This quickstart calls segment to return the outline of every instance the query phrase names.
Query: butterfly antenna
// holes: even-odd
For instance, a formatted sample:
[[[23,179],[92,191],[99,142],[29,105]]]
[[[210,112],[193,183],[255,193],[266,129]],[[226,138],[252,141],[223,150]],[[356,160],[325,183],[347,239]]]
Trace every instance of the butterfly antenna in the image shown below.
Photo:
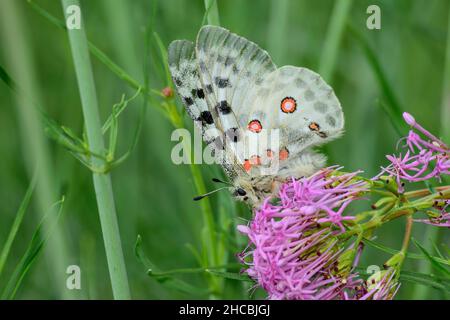
[[[217,183],[221,183],[229,185],[232,185],[230,182],[224,181],[220,179],[216,178],[212,178],[212,181]]]
[[[228,189],[228,187],[223,187],[218,189],[217,189],[209,192],[202,195],[197,196],[193,198],[194,201],[198,201],[214,193],[215,193],[224,189]]]

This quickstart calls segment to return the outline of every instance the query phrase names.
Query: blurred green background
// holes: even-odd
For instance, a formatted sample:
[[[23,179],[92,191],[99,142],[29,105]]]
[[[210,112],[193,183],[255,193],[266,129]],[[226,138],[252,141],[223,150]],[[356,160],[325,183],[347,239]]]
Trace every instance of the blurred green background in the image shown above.
[[[449,64],[448,31],[450,2],[445,0],[332,1],[282,0],[218,0],[218,11],[221,25],[257,43],[271,54],[276,64],[303,66],[321,72],[334,89],[343,106],[346,119],[346,135],[322,149],[329,155],[329,163],[343,165],[348,170],[363,169],[370,178],[386,163],[385,154],[393,153],[399,136],[392,124],[392,116],[383,111],[381,104],[411,112],[424,127],[450,141],[449,127]],[[0,289],[5,286],[25,250],[45,208],[49,208],[63,193],[66,198],[63,215],[57,226],[59,237],[54,234],[24,279],[17,293],[17,299],[47,299],[70,298],[111,299],[112,295],[91,172],[54,141],[40,135],[42,125],[31,102],[20,108],[19,100],[5,84],[0,82],[0,245],[4,242],[32,177],[35,159],[43,157],[47,164],[47,181],[38,183],[0,280]],[[155,106],[161,99],[149,100],[139,141],[128,160],[112,171],[112,181],[127,271],[133,299],[206,298],[201,294],[188,294],[160,283],[146,275],[146,270],[133,253],[137,234],[142,235],[142,247],[149,259],[162,270],[198,267],[198,262],[186,243],[201,251],[200,237],[202,218],[200,203],[191,201],[196,192],[188,165],[173,165],[170,156],[172,147],[177,143],[170,140],[172,125]],[[163,63],[154,36],[146,31],[149,27],[159,35],[165,47],[174,39],[194,39],[206,14],[203,0],[89,0],[82,0],[81,4],[87,37],[92,42],[140,83],[148,79],[150,88],[161,90],[166,84]],[[1,23],[0,42],[0,64],[18,83],[51,118],[81,135],[83,131],[83,115],[67,33],[53,25],[25,1],[0,0]],[[91,57],[101,116],[104,122],[124,93],[128,98],[136,92],[96,58]],[[234,224],[241,223],[250,217],[249,209],[231,204],[229,193],[211,197],[217,225],[223,226],[223,233],[233,235]],[[125,152],[132,141],[143,101],[141,96],[134,100],[120,117],[118,152]],[[405,282],[397,297],[401,299],[439,299],[447,297],[438,290]],[[377,241],[393,248],[400,248],[405,221],[397,221],[377,231]],[[448,229],[437,232],[420,225],[414,225],[413,236],[426,247],[432,248],[432,243],[449,243]],[[223,284],[222,298],[248,298],[248,286],[228,278]],[[82,289],[68,292],[62,279],[66,277],[65,268],[70,265],[81,266]],[[381,9],[381,30],[366,29],[367,7],[376,3]],[[378,250],[368,247],[363,257],[363,265],[381,265],[389,256]],[[34,0],[37,4],[59,19],[63,18],[61,3],[56,0]],[[408,260],[404,269],[432,273],[427,261]],[[228,242],[228,262],[236,263],[234,254],[244,248],[243,239]],[[196,287],[206,288],[205,277],[200,273],[179,276]],[[208,191],[215,187],[209,182],[221,169],[201,165]],[[62,260],[55,269],[54,259]],[[184,120],[192,131],[190,119]],[[22,76],[16,74],[21,68]]]

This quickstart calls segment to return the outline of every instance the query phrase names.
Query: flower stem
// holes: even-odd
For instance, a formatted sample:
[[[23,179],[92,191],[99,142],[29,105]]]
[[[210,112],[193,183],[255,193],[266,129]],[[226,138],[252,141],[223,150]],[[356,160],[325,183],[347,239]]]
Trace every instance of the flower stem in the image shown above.
[[[405,193],[404,196],[409,199],[410,198],[418,197],[423,196],[430,195],[431,193],[432,192],[428,189],[420,189],[422,190],[417,190]],[[441,192],[445,191],[450,190],[450,186],[441,186],[439,187],[438,187],[433,188],[437,191],[441,191]]]
[[[413,223],[413,219],[411,215],[410,215],[406,217],[406,221],[405,232],[402,245],[401,252],[405,255],[406,255],[408,248],[411,236],[412,227]]]
[[[105,247],[114,299],[130,299],[130,294],[118,225],[114,200],[110,175],[105,173],[97,173],[93,172],[94,185]],[[90,149],[97,153],[103,153],[105,148],[102,133],[97,100],[90,60],[88,46],[83,22],[81,20],[81,28],[68,30],[69,39],[80,93],[88,141],[89,141]],[[62,6],[67,20],[69,18],[69,14],[66,9],[70,6],[80,7],[79,0],[62,0]],[[104,160],[100,158],[92,157],[91,160],[93,165],[99,167],[105,165]]]

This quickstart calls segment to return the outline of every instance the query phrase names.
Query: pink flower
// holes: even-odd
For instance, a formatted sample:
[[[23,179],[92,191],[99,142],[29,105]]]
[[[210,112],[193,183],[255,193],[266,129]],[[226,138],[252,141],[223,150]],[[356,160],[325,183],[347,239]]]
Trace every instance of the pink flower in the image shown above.
[[[390,166],[383,168],[383,172],[388,174],[396,179],[400,193],[404,192],[403,181],[416,182],[428,180],[434,178],[440,179],[442,175],[450,175],[450,150],[444,143],[421,126],[420,126],[410,114],[404,112],[404,118],[406,122],[423,135],[427,139],[424,139],[417,133],[413,129],[409,132],[408,136],[400,140],[400,142],[406,140],[405,146],[407,150],[405,154],[395,155],[388,155],[387,158],[390,162]]]
[[[335,236],[345,230],[343,222],[354,217],[344,215],[344,211],[351,202],[358,198],[359,193],[365,191],[365,182],[355,180],[356,173],[338,174],[335,167],[324,169],[308,178],[292,179],[281,187],[275,204],[268,201],[276,199],[266,199],[261,207],[256,210],[253,220],[246,226],[239,226],[238,230],[249,237],[249,247],[239,256],[247,265],[246,273],[257,281],[258,285],[267,291],[270,299],[342,299],[345,292],[363,284],[352,271],[354,263],[351,261],[349,270],[343,267],[340,259],[346,250]],[[359,257],[359,248],[355,248],[355,257]]]

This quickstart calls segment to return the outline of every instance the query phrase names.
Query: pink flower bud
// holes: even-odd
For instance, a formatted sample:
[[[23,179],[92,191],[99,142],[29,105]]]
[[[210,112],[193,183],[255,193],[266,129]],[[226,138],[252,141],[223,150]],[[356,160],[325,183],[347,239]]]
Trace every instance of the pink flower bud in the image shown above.
[[[408,125],[413,126],[416,124],[415,118],[410,114],[406,112],[404,112],[403,115],[404,120],[405,120]]]

